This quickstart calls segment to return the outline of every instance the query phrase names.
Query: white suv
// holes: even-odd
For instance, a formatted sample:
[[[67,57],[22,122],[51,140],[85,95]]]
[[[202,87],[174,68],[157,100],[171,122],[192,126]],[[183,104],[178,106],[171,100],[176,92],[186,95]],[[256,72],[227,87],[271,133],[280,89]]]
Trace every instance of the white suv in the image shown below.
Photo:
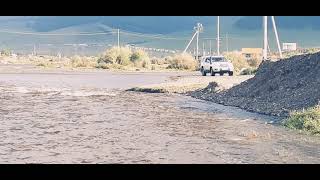
[[[203,76],[206,76],[207,73],[209,73],[213,76],[215,76],[216,73],[219,73],[221,77],[222,75],[223,77],[224,73],[228,73],[230,75],[228,76],[233,76],[233,72],[234,68],[232,63],[226,60],[224,56],[204,56],[206,57],[202,57],[200,65],[200,70]]]

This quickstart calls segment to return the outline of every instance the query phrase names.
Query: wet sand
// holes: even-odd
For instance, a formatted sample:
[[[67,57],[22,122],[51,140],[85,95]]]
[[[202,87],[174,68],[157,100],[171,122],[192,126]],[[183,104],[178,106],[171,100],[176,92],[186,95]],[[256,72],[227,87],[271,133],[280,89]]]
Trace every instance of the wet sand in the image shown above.
[[[228,107],[176,94],[152,94],[136,92],[127,92],[122,90],[134,86],[152,83],[157,84],[168,80],[170,76],[177,76],[176,72],[164,74],[158,73],[121,73],[99,72],[40,72],[31,70],[27,72],[0,72],[0,163],[320,163],[320,138],[301,134],[295,131],[290,131],[280,126],[267,123],[272,121],[277,122],[275,117],[261,115],[244,111],[237,108]]]

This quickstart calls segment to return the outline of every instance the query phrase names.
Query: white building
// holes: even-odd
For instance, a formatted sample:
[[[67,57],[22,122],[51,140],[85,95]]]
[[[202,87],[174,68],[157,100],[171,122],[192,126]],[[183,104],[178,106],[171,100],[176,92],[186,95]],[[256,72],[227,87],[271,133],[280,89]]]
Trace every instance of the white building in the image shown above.
[[[297,50],[297,43],[283,43],[283,49],[282,47],[283,51],[293,51]]]

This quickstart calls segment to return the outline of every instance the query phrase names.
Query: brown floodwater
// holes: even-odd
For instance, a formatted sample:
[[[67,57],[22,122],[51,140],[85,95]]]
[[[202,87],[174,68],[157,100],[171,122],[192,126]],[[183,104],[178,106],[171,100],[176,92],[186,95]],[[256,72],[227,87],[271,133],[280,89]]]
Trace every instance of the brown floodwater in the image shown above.
[[[2,73],[0,77],[0,163],[320,163],[320,138],[288,130],[278,125],[274,125],[267,123],[272,121],[277,122],[276,118],[248,112],[236,108],[224,106],[176,94],[152,94],[122,91],[124,89],[139,84],[158,83],[166,80],[170,74],[133,74],[135,75],[100,73],[50,73],[46,74],[28,73]],[[127,81],[131,82],[125,85]]]

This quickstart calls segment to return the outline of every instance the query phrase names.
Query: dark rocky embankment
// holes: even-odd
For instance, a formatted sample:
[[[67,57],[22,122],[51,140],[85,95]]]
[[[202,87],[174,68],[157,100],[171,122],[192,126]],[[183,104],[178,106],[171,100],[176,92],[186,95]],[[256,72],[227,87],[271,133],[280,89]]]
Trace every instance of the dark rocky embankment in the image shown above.
[[[276,62],[271,62],[267,61],[262,63],[259,68],[256,75],[252,78],[238,85],[224,91],[220,92],[216,90],[218,86],[216,83],[211,83],[206,88],[189,93],[193,97],[218,103],[225,105],[239,107],[246,110],[265,114],[288,117],[290,111],[299,110],[317,105],[320,99],[320,53],[316,53],[314,54],[302,55],[293,57],[288,59],[284,59]]]

